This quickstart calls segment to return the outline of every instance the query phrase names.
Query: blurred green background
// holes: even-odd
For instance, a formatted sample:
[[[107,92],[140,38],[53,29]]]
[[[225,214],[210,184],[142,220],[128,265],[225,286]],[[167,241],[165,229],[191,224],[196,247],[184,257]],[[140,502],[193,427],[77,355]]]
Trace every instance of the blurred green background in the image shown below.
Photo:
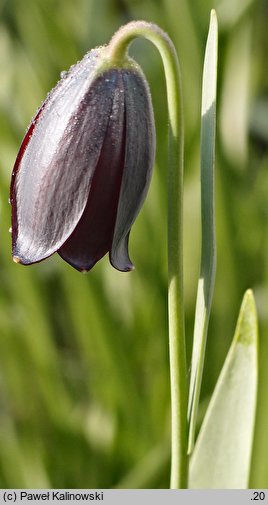
[[[211,7],[217,10],[220,31],[219,50],[218,117],[216,175],[218,262],[200,409],[200,423],[231,341],[243,293],[249,287],[253,288],[257,303],[260,326],[260,380],[256,432],[252,466],[251,487],[268,488],[268,130],[268,0],[90,0],[0,0],[0,336],[0,488],[48,488],[169,487],[170,406],[167,325],[166,208],[167,113],[164,78],[160,59],[154,47],[144,41],[136,41],[130,50],[143,68],[151,87],[157,130],[157,155],[153,180],[146,203],[132,231],[130,242],[130,255],[137,269],[129,274],[114,271],[105,257],[88,275],[79,274],[56,255],[43,263],[28,267],[17,266],[11,259],[9,188],[10,176],[17,152],[26,128],[39,105],[59,78],[61,71],[66,70],[92,47],[106,43],[120,25],[135,19],[154,21],[170,34],[178,51],[182,69],[185,115],[185,291],[188,361],[191,351],[195,300],[200,257],[199,172],[200,109],[202,65]]]

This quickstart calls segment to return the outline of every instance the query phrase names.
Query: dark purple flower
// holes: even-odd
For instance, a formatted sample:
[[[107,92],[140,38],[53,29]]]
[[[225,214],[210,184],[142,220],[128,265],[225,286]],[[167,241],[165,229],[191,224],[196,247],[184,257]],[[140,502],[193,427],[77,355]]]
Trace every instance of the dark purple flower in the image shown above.
[[[108,251],[111,264],[120,271],[127,271],[133,268],[128,253],[128,240],[131,227],[139,211],[147,193],[154,161],[155,141],[154,121],[149,90],[141,70],[130,60],[122,67],[112,67],[104,63],[104,47],[91,51],[65,75],[47,97],[31,124],[22,143],[13,171],[11,185],[12,223],[12,254],[15,261],[26,265],[41,261],[56,252],[71,265],[81,271],[89,271]]]

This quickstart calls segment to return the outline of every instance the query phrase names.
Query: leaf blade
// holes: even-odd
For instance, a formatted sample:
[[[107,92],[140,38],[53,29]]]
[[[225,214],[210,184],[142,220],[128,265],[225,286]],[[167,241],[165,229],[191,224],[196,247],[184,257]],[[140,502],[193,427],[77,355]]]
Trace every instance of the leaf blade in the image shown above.
[[[216,265],[216,244],[215,221],[214,184],[215,150],[216,120],[217,62],[218,30],[216,12],[212,10],[205,54],[203,74],[201,120],[201,207],[202,229],[202,241],[200,274],[198,283],[196,307],[191,372],[188,411],[189,432],[188,453],[192,452],[194,445],[196,420],[200,394],[207,334],[214,286]]]
[[[233,341],[211,399],[196,445],[190,464],[189,488],[219,488],[236,489],[247,488],[248,484],[255,419],[257,391],[257,376],[258,372],[257,359],[258,340],[257,317],[253,294],[249,289],[244,296]]]

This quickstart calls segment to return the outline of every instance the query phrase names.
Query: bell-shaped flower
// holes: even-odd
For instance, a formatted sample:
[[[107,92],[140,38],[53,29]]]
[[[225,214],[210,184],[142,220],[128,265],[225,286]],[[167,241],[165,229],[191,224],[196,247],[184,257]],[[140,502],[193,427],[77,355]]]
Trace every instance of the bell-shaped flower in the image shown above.
[[[109,64],[105,58],[105,47],[91,51],[65,74],[48,96],[32,121],[22,143],[13,169],[10,199],[12,207],[12,252],[14,260],[25,265],[41,261],[56,252],[71,265],[80,271],[89,271],[108,251],[111,264],[120,271],[127,271],[133,268],[128,253],[128,241],[130,230],[146,196],[151,177],[155,150],[155,135],[153,114],[148,86],[139,67],[129,58],[122,67]]]

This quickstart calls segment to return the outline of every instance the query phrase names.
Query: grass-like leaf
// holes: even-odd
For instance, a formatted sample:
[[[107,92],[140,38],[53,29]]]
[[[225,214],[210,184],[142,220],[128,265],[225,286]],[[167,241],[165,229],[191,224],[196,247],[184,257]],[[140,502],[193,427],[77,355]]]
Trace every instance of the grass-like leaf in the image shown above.
[[[217,383],[204,420],[200,432],[190,464],[190,477],[189,482],[190,488],[247,488],[249,476],[253,435],[254,430],[257,387],[257,319],[254,298],[252,293],[249,289],[244,296],[235,333],[234,339]]]
[[[214,176],[215,154],[216,107],[217,63],[218,30],[216,13],[212,10],[205,55],[203,75],[201,121],[201,201],[202,235],[201,265],[198,285],[195,320],[192,362],[188,410],[189,430],[189,437],[188,452],[192,453],[194,443],[196,418],[197,414],[202,377],[208,325],[215,278],[216,256],[215,220],[214,197]]]

